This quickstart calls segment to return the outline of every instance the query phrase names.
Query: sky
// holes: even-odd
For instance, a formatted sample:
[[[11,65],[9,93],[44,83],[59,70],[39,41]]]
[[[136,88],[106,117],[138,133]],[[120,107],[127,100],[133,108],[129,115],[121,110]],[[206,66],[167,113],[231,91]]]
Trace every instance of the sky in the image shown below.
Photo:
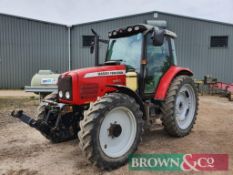
[[[2,13],[20,16],[46,21],[69,25],[82,23],[105,19],[127,15],[135,14],[140,13],[151,11],[159,11],[182,15],[218,21],[229,23],[233,23],[233,0],[0,0],[0,13]]]

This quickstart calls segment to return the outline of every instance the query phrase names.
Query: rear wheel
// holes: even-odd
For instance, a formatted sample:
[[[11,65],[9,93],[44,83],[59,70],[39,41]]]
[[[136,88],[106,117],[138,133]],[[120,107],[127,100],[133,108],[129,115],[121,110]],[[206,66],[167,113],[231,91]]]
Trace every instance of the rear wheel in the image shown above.
[[[162,120],[165,129],[169,134],[173,136],[182,137],[189,134],[191,131],[195,123],[198,110],[198,96],[194,82],[192,78],[188,76],[177,76],[173,81],[168,91],[165,101],[162,106],[163,115]]]
[[[94,164],[103,169],[108,169],[108,170],[116,168],[126,163],[128,159],[128,155],[132,153],[136,150],[138,145],[140,141],[143,128],[143,122],[142,118],[143,114],[139,106],[133,98],[121,93],[114,93],[106,95],[99,100],[92,104],[88,111],[86,111],[84,115],[84,119],[80,123],[80,127],[81,129],[78,135],[80,142],[80,147],[88,159],[90,161]]]

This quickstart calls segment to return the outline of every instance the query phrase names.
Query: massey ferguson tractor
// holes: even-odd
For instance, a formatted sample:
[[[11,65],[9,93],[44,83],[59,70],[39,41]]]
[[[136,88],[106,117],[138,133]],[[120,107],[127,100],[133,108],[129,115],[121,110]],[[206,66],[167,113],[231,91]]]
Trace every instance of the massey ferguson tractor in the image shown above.
[[[127,162],[129,155],[135,152],[140,142],[145,127],[154,127],[157,120],[161,120],[164,128],[170,136],[181,137],[188,135],[191,131],[195,123],[198,109],[198,97],[194,82],[192,78],[193,73],[188,69],[177,66],[176,54],[174,42],[176,34],[166,29],[160,28],[153,25],[141,24],[118,29],[109,32],[109,38],[105,61],[102,65],[98,63],[99,42],[107,42],[101,39],[93,29],[95,38],[90,52],[95,52],[95,57],[96,67],[78,69],[61,74],[58,80],[58,92],[50,94],[43,100],[38,108],[37,119],[34,119],[24,114],[22,110],[18,111],[13,111],[11,115],[19,119],[25,123],[38,130],[48,139],[55,143],[66,141],[72,139],[79,138],[79,145],[85,156],[91,163],[102,169],[111,170],[123,165]]]

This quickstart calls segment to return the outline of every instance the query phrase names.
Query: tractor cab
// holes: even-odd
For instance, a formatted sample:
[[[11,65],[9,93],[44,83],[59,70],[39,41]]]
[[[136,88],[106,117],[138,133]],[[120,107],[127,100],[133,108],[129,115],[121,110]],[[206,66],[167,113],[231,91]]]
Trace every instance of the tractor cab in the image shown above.
[[[141,24],[141,25],[130,26],[109,32],[109,38],[110,38],[107,50],[105,64],[124,64],[126,67],[126,77],[129,78],[133,76],[137,77],[138,90],[142,96],[147,97],[151,97],[154,93],[159,82],[161,78],[171,65],[176,65],[176,55],[174,42],[174,38],[176,38],[176,34],[172,32],[165,29],[161,29],[157,27],[150,25]],[[133,85],[132,83],[127,85],[129,87],[134,90],[137,85]]]

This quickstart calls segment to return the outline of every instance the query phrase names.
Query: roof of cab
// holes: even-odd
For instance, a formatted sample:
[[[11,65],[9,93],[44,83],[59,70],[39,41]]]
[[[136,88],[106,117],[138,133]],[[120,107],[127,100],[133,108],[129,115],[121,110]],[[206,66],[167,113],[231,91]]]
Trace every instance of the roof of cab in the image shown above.
[[[177,36],[177,34],[171,31],[166,29],[160,28],[159,27],[146,24],[139,24],[142,25],[148,29],[146,30],[153,30],[151,29],[159,30],[163,30],[165,35],[167,35],[171,37],[176,38]]]

